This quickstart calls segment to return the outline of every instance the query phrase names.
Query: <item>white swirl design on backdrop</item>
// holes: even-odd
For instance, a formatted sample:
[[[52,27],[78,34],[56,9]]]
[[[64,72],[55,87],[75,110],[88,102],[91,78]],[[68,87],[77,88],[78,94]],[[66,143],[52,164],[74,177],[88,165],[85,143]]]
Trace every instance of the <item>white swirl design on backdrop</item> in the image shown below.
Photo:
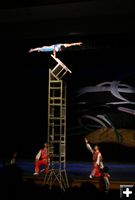
[[[120,81],[114,81],[110,82],[105,82],[98,84],[95,86],[89,86],[81,88],[78,92],[77,96],[79,97],[87,93],[106,92],[110,91],[111,94],[118,99],[122,101],[109,102],[105,103],[106,107],[108,105],[121,105],[128,104],[127,106],[130,104],[135,104],[135,101],[133,101],[129,100],[124,97],[119,93],[127,93],[131,94],[135,93],[135,88],[132,87],[126,84],[121,84]],[[87,115],[83,115],[82,118],[79,119],[79,123],[82,125],[83,124],[83,120],[84,118],[91,119],[98,123],[103,127],[106,127],[106,124],[103,122],[106,122],[110,127],[114,128],[114,127],[110,120],[105,117],[107,116],[101,115],[100,114],[95,117],[96,116]],[[118,106],[117,109],[118,110],[122,112],[129,113],[127,114],[135,115],[135,110],[122,106]],[[79,104],[81,104],[82,103],[80,101]],[[83,105],[84,103],[84,102],[82,102]],[[86,104],[86,101],[85,103]]]
[[[123,97],[120,93],[135,93],[135,88],[132,87],[126,84],[120,84],[120,81],[114,81],[110,82],[105,82],[98,84],[95,86],[90,86],[81,88],[78,92],[78,96],[79,96],[83,95],[87,93],[100,92],[106,92],[110,91],[111,94],[118,99],[122,100],[119,102],[115,101],[117,102],[109,102],[105,103],[105,105],[114,104],[114,105],[121,104],[135,104],[135,101],[131,101]],[[119,109],[120,111],[127,112],[129,113],[129,111],[126,109]],[[135,110],[130,109],[130,115],[131,114],[134,114]]]

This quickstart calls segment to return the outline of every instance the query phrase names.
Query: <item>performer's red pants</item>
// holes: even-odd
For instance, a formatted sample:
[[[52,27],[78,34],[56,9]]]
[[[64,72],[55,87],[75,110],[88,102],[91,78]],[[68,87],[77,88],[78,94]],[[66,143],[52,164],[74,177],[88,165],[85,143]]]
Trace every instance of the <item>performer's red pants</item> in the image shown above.
[[[99,177],[100,176],[99,167],[99,166],[94,164],[92,169],[91,174],[93,177]]]
[[[44,168],[44,172],[47,172],[48,161],[47,163],[46,160],[39,160],[35,162],[35,172],[39,173],[40,169],[40,166],[43,166]]]

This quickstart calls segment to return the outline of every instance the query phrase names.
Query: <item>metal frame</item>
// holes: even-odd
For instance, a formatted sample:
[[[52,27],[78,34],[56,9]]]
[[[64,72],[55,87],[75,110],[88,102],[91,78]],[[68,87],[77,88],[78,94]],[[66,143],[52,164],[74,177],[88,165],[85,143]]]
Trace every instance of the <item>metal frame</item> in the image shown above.
[[[57,182],[59,184],[60,188],[64,190],[69,187],[69,185],[66,170],[66,96],[67,98],[66,89],[66,84],[62,79],[62,78],[67,72],[72,73],[60,60],[52,55],[51,55],[53,58],[57,63],[55,67],[51,70],[52,69],[49,69],[49,73],[48,94],[48,139],[47,137],[48,143],[48,152],[50,156],[50,160],[49,173],[45,175],[44,184],[49,184],[50,188],[53,184]]]

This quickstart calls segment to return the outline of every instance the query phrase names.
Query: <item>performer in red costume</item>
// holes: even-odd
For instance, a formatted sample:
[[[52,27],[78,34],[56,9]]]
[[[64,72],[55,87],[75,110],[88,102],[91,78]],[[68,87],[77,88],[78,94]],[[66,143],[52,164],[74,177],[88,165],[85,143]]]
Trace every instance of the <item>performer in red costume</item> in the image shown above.
[[[103,192],[108,193],[110,189],[110,179],[109,168],[105,166],[101,171],[101,174],[99,178],[99,189]]]
[[[41,166],[42,166],[45,168],[42,170],[41,171],[46,173],[48,172],[48,168],[50,160],[48,153],[48,145],[49,144],[45,143],[43,148],[41,149],[40,149],[35,158],[35,170],[34,175],[38,175],[40,171],[40,165]]]
[[[85,138],[85,141],[87,149],[93,154],[93,163],[92,170],[89,176],[89,178],[98,177],[100,176],[100,169],[103,169],[104,167],[103,165],[101,151],[100,153],[99,148],[96,144],[94,147],[94,149],[92,149],[91,145],[90,145],[88,140]]]

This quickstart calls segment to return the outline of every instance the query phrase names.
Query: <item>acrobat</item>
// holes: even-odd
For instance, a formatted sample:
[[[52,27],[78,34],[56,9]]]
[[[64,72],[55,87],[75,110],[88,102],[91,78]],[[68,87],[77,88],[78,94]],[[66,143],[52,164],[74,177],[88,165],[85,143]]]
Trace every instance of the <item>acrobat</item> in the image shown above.
[[[76,42],[74,43],[61,43],[48,46],[44,46],[35,48],[31,48],[28,52],[29,53],[36,52],[34,51],[41,52],[53,52],[54,57],[56,57],[56,52],[62,51],[66,48],[73,46],[81,46],[82,44],[82,42]]]

